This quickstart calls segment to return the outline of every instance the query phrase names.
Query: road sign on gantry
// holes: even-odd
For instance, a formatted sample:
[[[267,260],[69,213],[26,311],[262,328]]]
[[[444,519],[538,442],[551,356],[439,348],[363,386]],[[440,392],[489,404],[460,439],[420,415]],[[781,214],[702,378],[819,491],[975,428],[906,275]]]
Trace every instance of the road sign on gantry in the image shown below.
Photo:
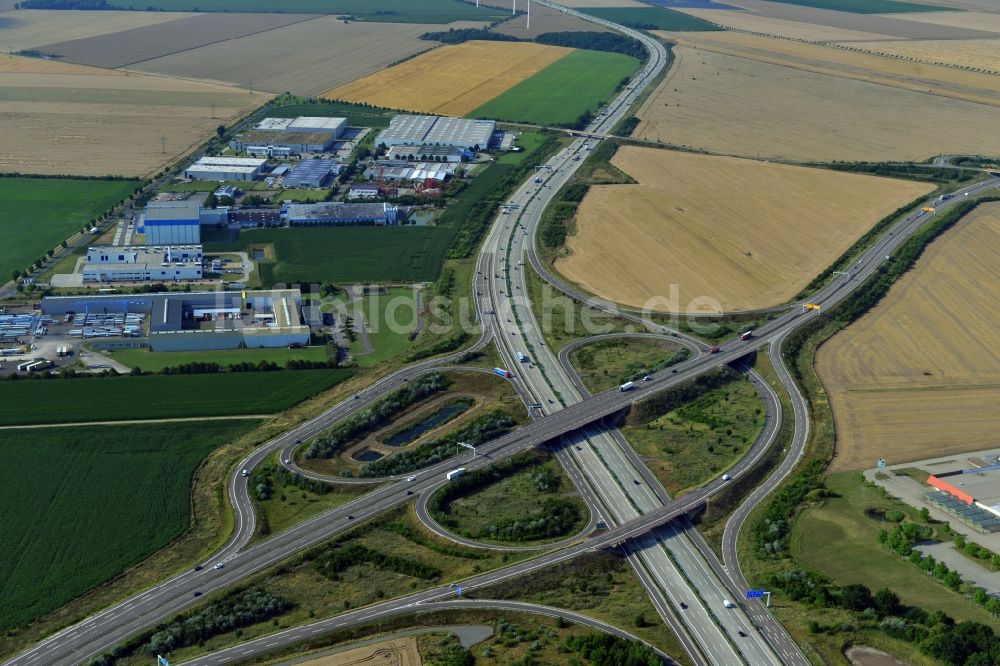
[[[746,599],[752,599],[763,598],[766,594],[765,590],[759,589],[749,589],[746,593]]]
[[[169,661],[161,655],[157,655],[157,666],[170,666]]]

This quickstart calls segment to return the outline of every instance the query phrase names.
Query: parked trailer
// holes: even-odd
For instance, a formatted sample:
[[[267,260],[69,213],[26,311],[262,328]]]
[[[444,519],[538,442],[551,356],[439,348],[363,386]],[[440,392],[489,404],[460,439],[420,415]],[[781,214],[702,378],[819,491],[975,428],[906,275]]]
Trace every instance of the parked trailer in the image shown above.
[[[450,471],[446,473],[446,478],[450,481],[454,479],[464,475],[467,471],[465,467],[461,467]]]
[[[48,368],[52,365],[50,361],[46,360],[40,360],[32,363],[26,368],[28,372],[34,372],[43,370]]]
[[[504,369],[495,367],[493,370],[494,373],[502,377],[509,379],[513,376],[510,372]]]
[[[23,362],[17,365],[17,371],[22,372],[26,371],[30,365],[34,364],[36,361],[32,360],[30,361]]]
[[[632,390],[636,386],[635,382],[629,381],[619,386],[618,389],[619,392],[626,392]]]
[[[20,354],[21,352],[20,348],[8,348],[6,349],[0,349],[0,356],[11,356]]]

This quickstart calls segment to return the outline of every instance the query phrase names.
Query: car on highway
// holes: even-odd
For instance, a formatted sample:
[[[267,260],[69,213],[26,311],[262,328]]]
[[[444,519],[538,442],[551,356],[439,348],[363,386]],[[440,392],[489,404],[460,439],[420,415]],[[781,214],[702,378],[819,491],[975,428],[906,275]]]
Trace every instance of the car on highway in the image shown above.
[[[224,568],[224,563],[218,562],[220,563],[215,564],[214,567],[216,570]]]
[[[652,381],[653,379],[654,378],[650,375],[646,375],[643,377],[643,381]]]
[[[722,475],[722,479],[723,481],[727,481],[731,480],[731,476],[727,473]]]
[[[747,637],[747,634],[742,630],[738,630],[738,635],[741,637]]]
[[[286,464],[286,465],[291,463],[291,460],[287,458],[283,460],[283,463]]]
[[[688,605],[684,602],[680,602],[680,606],[682,610],[686,610],[688,607]]]
[[[735,604],[731,601],[727,599],[726,598],[723,602],[724,607],[728,609],[731,609],[735,607]]]
[[[247,469],[243,469],[241,473],[243,477],[249,477],[250,473]]]

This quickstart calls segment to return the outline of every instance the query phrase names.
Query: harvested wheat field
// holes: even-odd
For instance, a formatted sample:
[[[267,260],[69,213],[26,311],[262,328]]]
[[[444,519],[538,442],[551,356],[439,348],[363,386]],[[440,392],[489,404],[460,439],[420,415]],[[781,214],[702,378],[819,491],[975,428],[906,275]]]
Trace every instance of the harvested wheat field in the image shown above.
[[[579,208],[575,233],[568,238],[569,255],[557,260],[557,269],[571,280],[599,296],[635,307],[729,312],[773,307],[789,300],[881,218],[934,188],[926,184],[763,162],[636,147],[621,147],[611,162],[639,181],[638,185],[593,186]],[[670,285],[678,285],[679,299],[674,305],[656,304],[650,300],[669,296]]]
[[[885,16],[906,20],[964,29],[981,30],[986,30],[1000,34],[1000,14],[996,13],[972,11],[958,11],[954,12],[937,12],[898,14]],[[1000,9],[1000,4],[994,4],[993,9]]]
[[[70,74],[103,76],[112,75],[123,75],[125,74],[99,68],[91,67],[58,61],[18,56],[5,55],[0,57],[0,73],[37,74]]]
[[[93,69],[80,67],[85,73],[28,73],[0,72],[0,127],[4,127],[4,139],[0,144],[0,171],[43,174],[144,176],[154,173],[189,152],[213,133],[219,124],[228,124],[274,96],[269,94],[210,84],[112,71],[96,74]]]
[[[24,50],[59,41],[87,38],[140,27],[159,24],[194,15],[189,13],[171,12],[109,11],[21,10],[5,13],[0,19],[0,51],[7,52]]]
[[[247,86],[251,82],[255,89],[306,95],[315,95],[379,71],[389,65],[436,46],[436,42],[418,39],[426,31],[440,30],[441,26],[371,22],[344,22],[333,16],[325,16],[234,40],[229,40],[142,62],[131,69],[182,77],[219,81]],[[482,23],[454,22],[448,28],[481,27]],[[289,49],[288,44],[295,44],[297,48]]]
[[[422,662],[419,652],[416,638],[410,636],[375,642],[360,647],[348,649],[312,659],[298,662],[298,666],[421,666]]]
[[[801,70],[843,78],[880,84],[886,86],[990,105],[1000,106],[1000,77],[985,73],[963,71],[958,69],[896,59],[823,45],[730,32],[673,33],[661,32],[659,34],[686,46]]]
[[[314,15],[265,13],[209,13],[194,15],[165,23],[126,30],[88,38],[45,44],[38,47],[41,52],[58,56],[72,62],[110,68],[123,67],[174,53],[179,53],[210,44],[237,39],[313,19]]]
[[[995,446],[1000,423],[1000,356],[996,351],[997,330],[1000,326],[1000,272],[1000,203],[982,205],[929,246],[912,271],[904,275],[874,309],[819,348],[816,367],[830,397],[837,429],[837,453],[833,465],[838,470],[871,467],[878,456],[895,463]]]
[[[921,160],[940,154],[1000,154],[1000,135],[982,129],[995,125],[999,110],[995,107],[831,76],[714,52],[676,46],[677,61],[668,76],[642,106],[637,115],[641,121],[632,134],[637,137],[743,156],[806,160]]]
[[[852,48],[934,64],[982,69],[1000,75],[1000,38],[987,40],[928,40],[852,42],[843,45]]]
[[[788,38],[815,42],[865,40],[882,40],[891,39],[890,36],[858,30],[814,24],[771,17],[749,12],[713,9],[690,9],[683,12],[714,23],[737,30],[742,30]]]
[[[462,116],[479,107],[568,54],[572,49],[527,43],[480,41],[471,41],[458,45],[441,47],[383,71],[324,93],[322,97],[337,100],[366,103],[384,107],[445,115]]]

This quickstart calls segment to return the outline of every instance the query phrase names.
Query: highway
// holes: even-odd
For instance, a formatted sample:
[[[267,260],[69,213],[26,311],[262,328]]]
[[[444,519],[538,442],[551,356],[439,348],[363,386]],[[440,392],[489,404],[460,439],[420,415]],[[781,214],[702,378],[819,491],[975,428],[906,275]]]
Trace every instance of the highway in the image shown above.
[[[570,402],[572,380],[561,379],[559,387],[550,386],[541,369],[558,374],[559,363],[553,360],[527,377],[518,377],[520,388],[533,396],[545,386],[552,397],[552,411],[512,433],[481,446],[476,461],[448,461],[416,474],[415,482],[388,483],[346,505],[320,515],[248,548],[256,524],[242,469],[252,468],[276,450],[288,450],[436,366],[451,363],[467,350],[410,366],[387,376],[314,419],[262,445],[235,467],[229,481],[229,494],[236,516],[235,530],[225,546],[198,569],[185,572],[67,628],[6,662],[11,665],[77,664],[106,651],[129,636],[162,621],[198,601],[194,592],[209,594],[232,585],[363,520],[412,499],[409,493],[425,493],[440,484],[442,473],[460,463],[472,469],[526,449],[567,438],[571,448],[582,447],[580,469],[589,472],[595,459],[613,449],[595,442],[607,437],[596,423],[653,393],[689,380],[724,363],[733,363],[761,345],[772,342],[772,355],[788,333],[818,314],[793,308],[759,328],[752,340],[727,342],[720,353],[698,355],[624,393],[612,391]],[[617,481],[611,486],[604,475],[587,479],[603,496],[618,497],[611,506],[621,524],[561,550],[462,582],[470,590],[530,572],[595,549],[627,545],[631,552],[653,552],[664,549],[650,542],[629,543],[689,512],[726,484],[718,479],[668,505],[636,509],[631,517],[625,507],[630,505]],[[918,209],[877,240],[850,272],[850,277],[833,280],[808,299],[829,308],[844,298],[930,216]],[[383,615],[416,610],[415,604],[451,598],[454,591],[443,586],[302,627],[301,631],[319,633],[330,630],[336,622],[358,623]],[[513,224],[495,224],[481,256],[474,289],[487,293],[510,289],[506,279],[499,286],[492,270],[500,264],[496,251],[512,239],[499,233]],[[487,315],[480,309],[483,332],[473,349],[484,347],[492,338],[530,342],[536,351],[545,347],[530,325],[520,333],[499,314]],[[786,473],[800,454],[808,423],[796,405],[796,441],[779,471]],[[531,309],[511,298],[498,299],[488,306],[493,313],[515,313],[525,323]],[[756,444],[748,455],[728,472],[735,478],[745,473],[767,449]],[[578,162],[570,160],[563,169],[549,173],[550,188],[540,188],[551,197]],[[621,114],[642,88],[624,91],[606,122]],[[727,528],[726,570],[736,570],[735,539]],[[995,186],[997,179],[958,190],[957,195],[974,194]],[[755,638],[746,649],[765,655],[770,644]],[[529,215],[540,215],[545,197],[538,197],[524,207],[534,206]],[[762,486],[761,495],[768,493],[780,479],[776,473]],[[739,608],[732,626],[746,625],[746,611]],[[532,234],[521,234],[520,252],[533,256],[526,241]],[[613,470],[626,470],[631,463],[624,458],[609,465]],[[644,81],[655,77],[655,67],[643,69]],[[718,654],[736,654],[729,641]],[[678,587],[663,596],[687,594]],[[642,491],[657,496],[646,480]],[[936,204],[941,211],[958,199]],[[720,586],[714,584],[702,593],[716,593]],[[734,531],[743,522],[734,514]],[[572,142],[581,151],[584,138]],[[663,583],[645,579],[650,588]],[[509,354],[510,343],[497,345]],[[731,663],[729,657],[710,663]],[[558,410],[560,397],[568,404]],[[772,663],[773,657],[754,663]],[[751,611],[753,622],[763,625]],[[790,664],[783,652],[780,660]]]

